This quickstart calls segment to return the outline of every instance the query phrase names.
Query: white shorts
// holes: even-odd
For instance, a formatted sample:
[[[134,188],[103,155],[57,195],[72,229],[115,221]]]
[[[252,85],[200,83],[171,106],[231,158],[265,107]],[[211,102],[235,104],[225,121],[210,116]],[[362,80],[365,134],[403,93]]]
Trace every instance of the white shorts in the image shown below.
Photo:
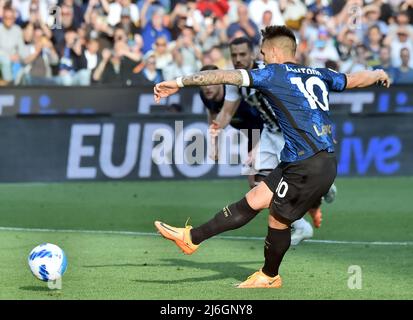
[[[260,137],[260,142],[255,156],[254,167],[255,171],[266,170],[271,170],[277,167],[280,162],[280,154],[284,146],[285,142],[282,133],[276,130],[272,130],[267,126],[264,125],[264,127]]]

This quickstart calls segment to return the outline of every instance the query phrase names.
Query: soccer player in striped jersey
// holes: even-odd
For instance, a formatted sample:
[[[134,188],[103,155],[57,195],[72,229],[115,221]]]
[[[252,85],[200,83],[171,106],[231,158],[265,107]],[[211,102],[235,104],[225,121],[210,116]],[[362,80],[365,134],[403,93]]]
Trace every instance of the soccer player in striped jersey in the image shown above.
[[[268,26],[262,32],[261,53],[266,64],[266,68],[250,70],[207,71],[157,84],[154,88],[154,98],[157,103],[162,98],[175,93],[184,86],[198,86],[214,84],[228,84],[254,88],[262,92],[276,114],[286,143],[281,153],[281,163],[257,186],[248,192],[243,199],[225,207],[210,220],[199,227],[176,228],[159,221],[155,221],[155,226],[164,237],[172,241],[187,254],[193,254],[203,241],[223,232],[239,228],[251,221],[262,209],[269,208],[268,229],[264,247],[264,264],[262,268],[247,278],[237,288],[278,288],[282,286],[279,268],[285,254],[290,246],[291,235],[290,228],[291,223],[303,217],[317,199],[327,193],[337,174],[337,163],[332,135],[332,122],[329,115],[329,92],[362,87],[378,84],[388,87],[390,83],[389,77],[383,70],[361,71],[349,74],[338,73],[326,68],[311,68],[295,64],[296,40],[293,32],[284,26]]]
[[[241,107],[245,108],[246,103],[252,108],[258,110],[264,123],[259,142],[251,153],[251,166],[256,175],[249,176],[250,187],[253,188],[260,182],[281,162],[280,155],[285,143],[278,121],[276,114],[261,92],[253,88],[228,85],[224,87],[226,92],[223,106],[210,126],[210,130],[213,140],[218,135],[219,129],[224,128],[231,123]],[[245,70],[264,68],[264,64],[255,60],[255,56],[252,43],[247,37],[241,37],[233,40],[230,44],[230,52],[233,65],[235,69],[247,69]],[[310,223],[304,217],[292,223],[292,228],[291,245],[298,245],[302,240],[312,238],[314,232]],[[322,219],[321,204],[322,200],[320,197],[313,205],[309,212],[313,220],[313,223],[316,228],[320,228]],[[331,201],[334,199],[336,188],[333,184],[329,191]]]

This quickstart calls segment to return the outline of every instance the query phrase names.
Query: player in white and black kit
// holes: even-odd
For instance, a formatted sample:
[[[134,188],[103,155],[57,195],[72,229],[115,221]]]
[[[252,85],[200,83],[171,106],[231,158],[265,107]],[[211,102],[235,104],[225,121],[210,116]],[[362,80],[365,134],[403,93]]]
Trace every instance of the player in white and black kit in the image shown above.
[[[216,117],[212,122],[211,129],[212,135],[218,134],[220,128],[224,128],[230,123],[232,118],[236,113],[241,103],[247,103],[253,108],[258,110],[264,123],[260,138],[260,142],[252,153],[252,158],[250,162],[255,172],[255,176],[253,180],[249,179],[251,189],[259,183],[280,163],[280,155],[285,143],[276,115],[268,102],[258,90],[252,88],[227,85],[226,89],[224,106]],[[235,69],[256,69],[265,68],[262,63],[255,61],[253,46],[250,40],[244,36],[233,40],[230,44],[231,59]],[[296,245],[305,239],[310,239],[313,235],[313,228],[303,217],[292,224],[292,229],[291,244]],[[313,220],[314,226],[318,228],[321,224],[321,198],[314,205],[314,206],[309,212]],[[331,202],[334,198],[336,190],[334,184],[328,194],[327,201]]]
[[[231,120],[230,125],[234,128],[248,133],[248,152],[251,152],[253,146],[253,132],[256,132],[260,134],[263,128],[263,121],[258,110],[250,107],[248,103],[242,100]],[[226,92],[230,86],[220,85],[211,86],[206,86],[200,87],[200,97],[207,111],[208,125],[210,126],[222,109],[225,102]],[[220,69],[214,65],[204,65],[199,71],[214,70]],[[253,176],[251,181],[254,181]]]

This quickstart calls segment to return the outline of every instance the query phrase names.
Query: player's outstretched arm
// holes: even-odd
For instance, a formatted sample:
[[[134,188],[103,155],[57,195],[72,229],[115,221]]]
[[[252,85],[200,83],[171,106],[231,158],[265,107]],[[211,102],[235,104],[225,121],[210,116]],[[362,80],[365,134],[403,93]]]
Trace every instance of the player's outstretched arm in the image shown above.
[[[236,112],[240,104],[240,100],[239,99],[235,101],[231,101],[225,100],[223,106],[221,110],[218,114],[216,118],[213,122],[211,126],[211,128],[216,129],[224,128],[230,124],[232,118]]]
[[[207,85],[228,84],[240,86],[244,83],[245,79],[249,77],[245,70],[209,70],[196,73],[195,74],[177,78],[176,80],[169,81],[165,81],[155,85],[154,90],[154,99],[158,104],[161,98],[165,98],[179,91],[180,88],[186,86],[203,86]]]
[[[355,72],[350,74],[346,74],[347,78],[347,84],[346,89],[359,88],[367,87],[375,84],[379,84],[383,86],[388,88],[390,85],[390,79],[386,72],[380,69],[376,69],[378,70],[370,71],[366,70],[366,71]]]

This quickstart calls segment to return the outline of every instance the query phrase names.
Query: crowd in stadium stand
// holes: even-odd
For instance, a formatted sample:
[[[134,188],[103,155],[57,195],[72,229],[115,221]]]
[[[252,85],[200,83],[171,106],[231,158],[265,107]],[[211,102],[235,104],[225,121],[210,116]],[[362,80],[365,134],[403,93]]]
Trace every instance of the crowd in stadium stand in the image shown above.
[[[366,69],[381,68],[388,72],[394,84],[413,84],[413,0],[332,0],[252,0],[248,1],[226,0],[209,1],[201,0],[32,0],[0,0],[0,85],[91,85],[98,84],[133,85],[151,84],[196,72],[205,64],[212,64],[225,69],[232,68],[229,55],[228,45],[232,39],[244,36],[249,37],[256,47],[259,58],[260,30],[266,26],[274,24],[284,24],[295,31],[298,41],[297,62],[314,67],[327,67],[346,73]]]

